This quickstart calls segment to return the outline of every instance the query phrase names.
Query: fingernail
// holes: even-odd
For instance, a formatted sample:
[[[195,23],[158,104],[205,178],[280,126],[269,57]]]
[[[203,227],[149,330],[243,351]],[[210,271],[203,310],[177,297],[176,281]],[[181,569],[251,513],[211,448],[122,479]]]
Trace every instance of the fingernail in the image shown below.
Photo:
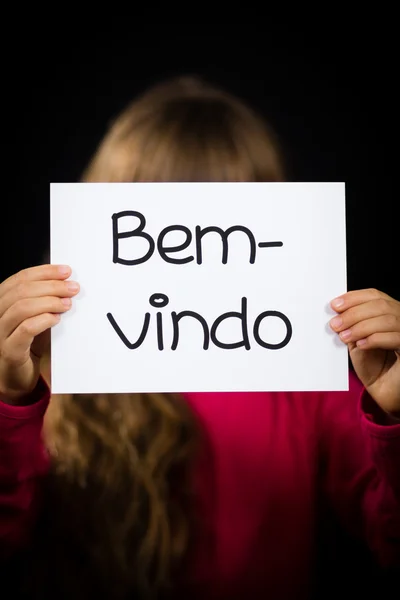
[[[340,335],[341,339],[346,340],[348,340],[351,336],[351,330],[349,329],[340,333]]]
[[[78,291],[80,286],[79,285],[77,282],[69,281],[67,283],[66,281],[67,289],[72,292],[76,292]]]
[[[330,321],[332,327],[336,329],[341,327],[343,323],[343,321],[341,317],[336,317],[332,319],[331,322]]]
[[[364,346],[367,342],[367,340],[366,339],[362,339],[357,341],[357,346]]]
[[[333,308],[340,308],[344,303],[344,299],[342,298],[337,298],[333,300],[331,304]]]
[[[59,273],[62,275],[66,275],[70,273],[71,272],[71,268],[68,266],[66,265],[62,265],[58,267]]]
[[[71,306],[72,302],[71,299],[67,298],[62,298],[61,301],[62,302],[64,306],[68,307]]]

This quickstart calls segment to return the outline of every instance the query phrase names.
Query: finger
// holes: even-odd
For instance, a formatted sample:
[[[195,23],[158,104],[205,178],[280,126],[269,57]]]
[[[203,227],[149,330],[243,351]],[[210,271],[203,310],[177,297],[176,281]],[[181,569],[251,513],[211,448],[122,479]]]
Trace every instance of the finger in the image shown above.
[[[0,339],[5,339],[25,320],[39,315],[42,313],[63,313],[69,310],[72,303],[70,298],[58,298],[50,296],[49,297],[31,298],[18,301],[9,308],[0,320]]]
[[[30,298],[49,296],[62,297],[73,297],[79,290],[79,284],[73,281],[47,280],[45,281],[27,281],[18,283],[13,286],[2,296],[0,296],[0,318],[6,311],[10,307],[19,300]]]
[[[363,290],[350,291],[334,299],[331,303],[331,307],[336,311],[340,313],[354,306],[367,302],[381,299],[381,298],[394,301],[391,297],[378,290],[374,289],[367,289]]]
[[[0,284],[0,297],[13,286],[21,282],[35,281],[52,280],[61,280],[65,279],[71,275],[71,267],[64,265],[52,265],[48,264],[29,268],[21,271],[11,276]]]
[[[390,333],[400,335],[400,323],[395,315],[385,315],[376,317],[362,321],[350,328],[340,332],[339,336],[345,343],[353,342],[357,342],[358,340],[366,338],[376,333]]]
[[[347,329],[362,321],[376,317],[386,315],[394,315],[398,314],[400,319],[400,303],[390,299],[380,298],[379,299],[364,303],[348,309],[332,319],[331,318],[330,325],[334,331],[339,332]]]
[[[59,323],[61,317],[59,314],[45,313],[27,319],[19,325],[8,339],[4,342],[2,350],[2,357],[6,360],[15,364],[22,364],[28,357],[33,339],[48,329]]]
[[[357,347],[364,350],[375,349],[379,349],[395,351],[400,353],[400,333],[395,332],[395,333],[389,332],[391,333],[376,333],[366,338],[361,339],[357,341]]]

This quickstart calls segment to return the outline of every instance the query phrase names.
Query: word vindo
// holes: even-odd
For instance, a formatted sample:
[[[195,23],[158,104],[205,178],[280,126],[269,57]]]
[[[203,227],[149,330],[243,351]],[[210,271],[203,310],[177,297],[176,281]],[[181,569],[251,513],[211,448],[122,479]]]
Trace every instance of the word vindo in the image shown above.
[[[184,318],[192,318],[199,322],[202,327],[203,335],[203,349],[208,350],[211,342],[216,346],[223,349],[234,349],[243,347],[247,350],[251,349],[248,329],[247,298],[243,297],[241,301],[241,312],[230,311],[217,317],[210,327],[204,317],[197,312],[186,310],[177,313],[173,310],[170,314],[173,330],[173,337],[170,350],[176,350],[179,342],[179,323]],[[287,346],[292,336],[292,327],[290,321],[283,313],[276,311],[263,311],[255,320],[252,329],[253,336],[257,344],[266,349],[277,350]],[[259,332],[262,321],[268,318],[278,318],[283,322],[286,328],[286,335],[280,343],[270,343],[262,339]],[[142,330],[137,340],[133,342],[129,340],[120,327],[111,313],[106,315],[115,332],[128,349],[136,349],[140,347],[146,338],[152,314],[146,311]],[[242,337],[237,342],[226,343],[218,339],[217,334],[218,328],[223,321],[234,318],[240,320]],[[157,341],[159,350],[164,350],[163,313],[159,310],[156,314]],[[153,294],[149,300],[150,305],[157,308],[165,308],[169,303],[169,298],[164,294]]]

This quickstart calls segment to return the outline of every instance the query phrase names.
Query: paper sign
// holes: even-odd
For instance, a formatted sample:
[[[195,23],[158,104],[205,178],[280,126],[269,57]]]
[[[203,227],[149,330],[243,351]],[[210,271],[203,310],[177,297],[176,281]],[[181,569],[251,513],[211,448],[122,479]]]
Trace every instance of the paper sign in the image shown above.
[[[51,184],[51,262],[57,264],[69,264],[73,270],[72,278],[81,284],[81,292],[73,302],[73,307],[52,331],[52,393],[101,393],[219,391],[319,391],[348,389],[348,367],[347,350],[327,324],[334,313],[329,307],[330,300],[346,291],[345,186],[340,183],[151,183],[104,184]]]

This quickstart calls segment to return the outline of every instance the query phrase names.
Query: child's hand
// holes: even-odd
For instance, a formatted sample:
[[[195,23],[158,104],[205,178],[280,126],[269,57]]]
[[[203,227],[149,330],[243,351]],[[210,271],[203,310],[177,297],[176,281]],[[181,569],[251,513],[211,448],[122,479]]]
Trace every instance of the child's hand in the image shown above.
[[[14,403],[34,390],[38,382],[40,371],[40,360],[49,342],[49,329],[60,321],[61,313],[68,311],[71,305],[71,299],[79,290],[78,284],[66,280],[71,274],[71,268],[52,265],[44,265],[27,269],[12,276],[0,284],[0,395],[3,402]]]
[[[360,380],[370,395],[380,406],[386,412],[396,416],[400,415],[400,303],[389,296],[379,291],[370,289],[358,291],[352,291],[332,301],[332,308],[340,314],[331,320],[330,324],[332,329],[338,333],[343,342],[347,344],[353,365]]]

